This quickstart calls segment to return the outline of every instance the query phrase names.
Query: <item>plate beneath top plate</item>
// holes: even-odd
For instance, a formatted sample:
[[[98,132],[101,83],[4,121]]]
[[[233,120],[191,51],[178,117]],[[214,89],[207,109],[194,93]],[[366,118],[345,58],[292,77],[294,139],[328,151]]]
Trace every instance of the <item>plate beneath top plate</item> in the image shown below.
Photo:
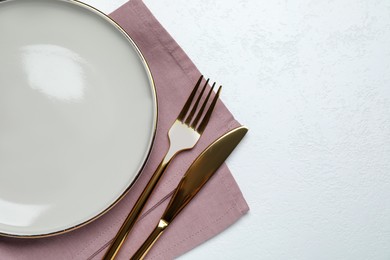
[[[47,0],[10,0],[0,2],[0,172],[0,234],[19,237],[39,237],[57,234],[82,226],[106,212],[125,194],[140,172],[149,154],[154,137],[157,119],[157,107],[154,85],[147,64],[136,46],[120,27],[106,16],[93,8],[75,1]]]

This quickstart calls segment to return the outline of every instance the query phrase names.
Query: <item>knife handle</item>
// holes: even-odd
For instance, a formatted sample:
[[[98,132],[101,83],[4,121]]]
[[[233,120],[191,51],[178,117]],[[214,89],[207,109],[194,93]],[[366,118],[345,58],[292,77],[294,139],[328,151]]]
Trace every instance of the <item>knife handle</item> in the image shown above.
[[[130,259],[131,260],[142,260],[147,254],[155,243],[163,233],[166,228],[169,224],[170,223],[168,223],[162,219],[160,219],[159,223],[141,246]]]

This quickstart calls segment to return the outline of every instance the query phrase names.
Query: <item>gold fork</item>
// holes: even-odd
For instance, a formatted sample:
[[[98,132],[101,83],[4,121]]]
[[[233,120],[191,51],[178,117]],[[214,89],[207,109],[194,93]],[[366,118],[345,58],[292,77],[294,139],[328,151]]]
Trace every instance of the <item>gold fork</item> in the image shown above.
[[[156,186],[161,177],[172,160],[179,152],[186,150],[192,149],[195,145],[204,131],[209,121],[219,96],[222,86],[220,86],[204,116],[203,115],[212,92],[216,83],[213,84],[204,101],[201,99],[209,82],[208,78],[194,103],[193,102],[203,79],[201,75],[199,79],[176,120],[171,127],[168,133],[170,144],[168,151],[162,160],[146,186],[114,239],[110,247],[103,258],[105,260],[115,258],[138,218],[143,208]],[[202,101],[203,103],[200,108],[198,109],[201,102]]]

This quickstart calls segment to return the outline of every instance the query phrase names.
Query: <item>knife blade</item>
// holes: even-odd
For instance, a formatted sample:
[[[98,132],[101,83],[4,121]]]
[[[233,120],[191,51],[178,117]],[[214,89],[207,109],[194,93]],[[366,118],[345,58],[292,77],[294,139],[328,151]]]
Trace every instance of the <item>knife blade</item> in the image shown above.
[[[216,140],[203,151],[195,160],[184,175],[177,187],[169,203],[158,224],[143,244],[130,259],[143,259],[157,240],[162,235],[164,231],[181,211],[182,211],[213,175],[227,158],[244,137],[248,130],[245,126],[241,126],[230,131]]]

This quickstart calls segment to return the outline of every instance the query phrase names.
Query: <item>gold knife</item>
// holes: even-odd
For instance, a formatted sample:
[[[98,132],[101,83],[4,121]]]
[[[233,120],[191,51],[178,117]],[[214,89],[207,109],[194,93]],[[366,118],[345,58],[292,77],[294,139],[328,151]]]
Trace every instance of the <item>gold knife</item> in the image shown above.
[[[246,127],[241,126],[228,132],[216,140],[203,151],[192,164],[183,177],[179,184],[158,224],[143,244],[138,250],[130,259],[133,260],[143,259],[164,231],[182,210],[194,197],[228,157],[248,131]]]

